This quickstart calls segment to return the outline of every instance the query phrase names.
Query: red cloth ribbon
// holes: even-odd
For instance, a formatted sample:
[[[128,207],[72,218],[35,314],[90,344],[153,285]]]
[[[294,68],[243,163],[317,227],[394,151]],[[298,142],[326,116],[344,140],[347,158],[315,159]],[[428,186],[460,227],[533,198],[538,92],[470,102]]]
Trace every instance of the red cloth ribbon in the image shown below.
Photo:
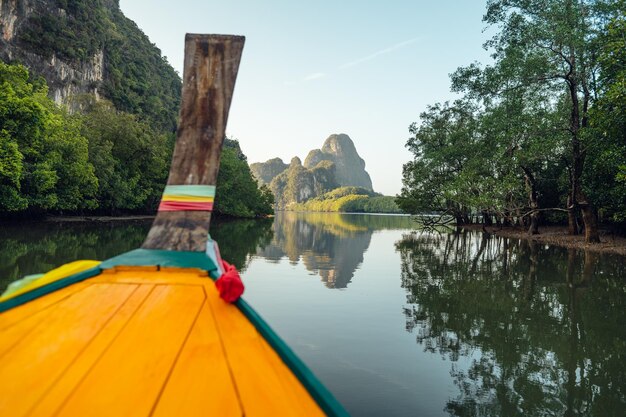
[[[213,207],[213,202],[205,202],[165,201],[161,201],[157,211],[212,211]]]
[[[227,302],[232,303],[238,300],[244,291],[244,285],[236,268],[232,265],[222,260],[222,265],[224,272],[215,282],[217,288],[221,298]]]

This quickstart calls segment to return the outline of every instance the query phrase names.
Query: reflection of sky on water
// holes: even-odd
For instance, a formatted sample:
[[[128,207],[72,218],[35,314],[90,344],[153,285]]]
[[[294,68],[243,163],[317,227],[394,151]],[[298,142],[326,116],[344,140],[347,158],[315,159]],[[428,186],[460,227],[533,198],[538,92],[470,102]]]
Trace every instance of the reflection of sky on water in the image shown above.
[[[446,400],[456,391],[449,374],[449,361],[429,360],[433,356],[416,345],[414,336],[405,330],[406,319],[402,313],[402,306],[406,300],[405,292],[399,286],[400,265],[398,253],[394,250],[394,242],[401,238],[401,232],[396,230],[380,230],[370,233],[369,244],[359,268],[354,271],[352,280],[344,291],[330,291],[316,279],[311,279],[311,272],[302,261],[292,265],[285,257],[279,262],[262,258],[257,254],[242,277],[246,285],[245,297],[313,370],[326,386],[332,391],[354,416],[415,416],[442,416]],[[457,366],[467,368],[470,361],[460,360]]]

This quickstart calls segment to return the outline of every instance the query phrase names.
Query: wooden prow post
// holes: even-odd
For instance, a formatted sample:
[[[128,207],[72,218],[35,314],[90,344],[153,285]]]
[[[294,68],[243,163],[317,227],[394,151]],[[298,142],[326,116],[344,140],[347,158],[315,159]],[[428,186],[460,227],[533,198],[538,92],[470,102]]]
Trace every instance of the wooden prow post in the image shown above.
[[[216,186],[220,157],[228,115],[245,38],[241,36],[187,34],[185,41],[185,55],[181,109],[175,147],[167,185],[171,190],[176,186]],[[206,249],[211,214],[210,210],[180,210],[170,211],[159,210],[142,248],[181,251],[202,251]]]

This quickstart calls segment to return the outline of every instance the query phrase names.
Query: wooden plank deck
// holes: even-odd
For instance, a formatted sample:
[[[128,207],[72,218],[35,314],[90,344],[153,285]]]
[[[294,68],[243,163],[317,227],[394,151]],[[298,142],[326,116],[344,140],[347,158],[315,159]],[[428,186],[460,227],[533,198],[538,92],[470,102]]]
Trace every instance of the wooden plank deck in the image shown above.
[[[136,267],[105,271],[98,276],[60,290],[0,314],[0,415],[5,416],[240,416],[315,416],[325,414],[281,359],[237,308],[221,301],[212,280],[199,270],[142,268]]]

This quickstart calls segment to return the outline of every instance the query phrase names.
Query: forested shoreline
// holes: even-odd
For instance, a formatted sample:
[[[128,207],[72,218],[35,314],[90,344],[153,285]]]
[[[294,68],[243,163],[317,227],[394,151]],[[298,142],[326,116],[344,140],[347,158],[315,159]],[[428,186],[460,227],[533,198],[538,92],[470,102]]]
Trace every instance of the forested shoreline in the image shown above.
[[[485,66],[475,63],[460,68],[451,75],[452,90],[463,94],[457,101],[432,104],[410,128],[411,137],[406,144],[415,158],[403,166],[403,189],[397,200],[399,206],[408,213],[437,212],[452,216],[459,225],[479,221],[485,224],[522,225],[532,234],[538,234],[540,223],[567,224],[569,234],[584,233],[586,242],[599,242],[599,226],[606,226],[626,233],[626,3],[625,1],[604,1],[552,0],[548,1],[489,0],[483,21],[498,32],[484,45],[492,54],[493,61]]]
[[[360,187],[348,186],[350,187],[339,187],[307,201],[289,206],[288,211],[329,212],[362,213],[399,214],[403,213],[395,202],[395,198],[390,196],[385,196],[379,193]]]
[[[73,97],[72,106],[81,110],[70,114],[66,108],[55,104],[49,96],[45,79],[32,77],[26,68],[18,64],[11,65],[0,62],[0,217],[34,217],[49,214],[106,214],[110,215],[154,213],[166,182],[175,137],[174,133],[136,115],[117,110],[111,102],[88,95]],[[247,161],[236,140],[226,139],[222,153],[215,208],[216,213],[240,217],[264,216],[272,213],[273,200],[270,191],[259,189],[250,172]]]

